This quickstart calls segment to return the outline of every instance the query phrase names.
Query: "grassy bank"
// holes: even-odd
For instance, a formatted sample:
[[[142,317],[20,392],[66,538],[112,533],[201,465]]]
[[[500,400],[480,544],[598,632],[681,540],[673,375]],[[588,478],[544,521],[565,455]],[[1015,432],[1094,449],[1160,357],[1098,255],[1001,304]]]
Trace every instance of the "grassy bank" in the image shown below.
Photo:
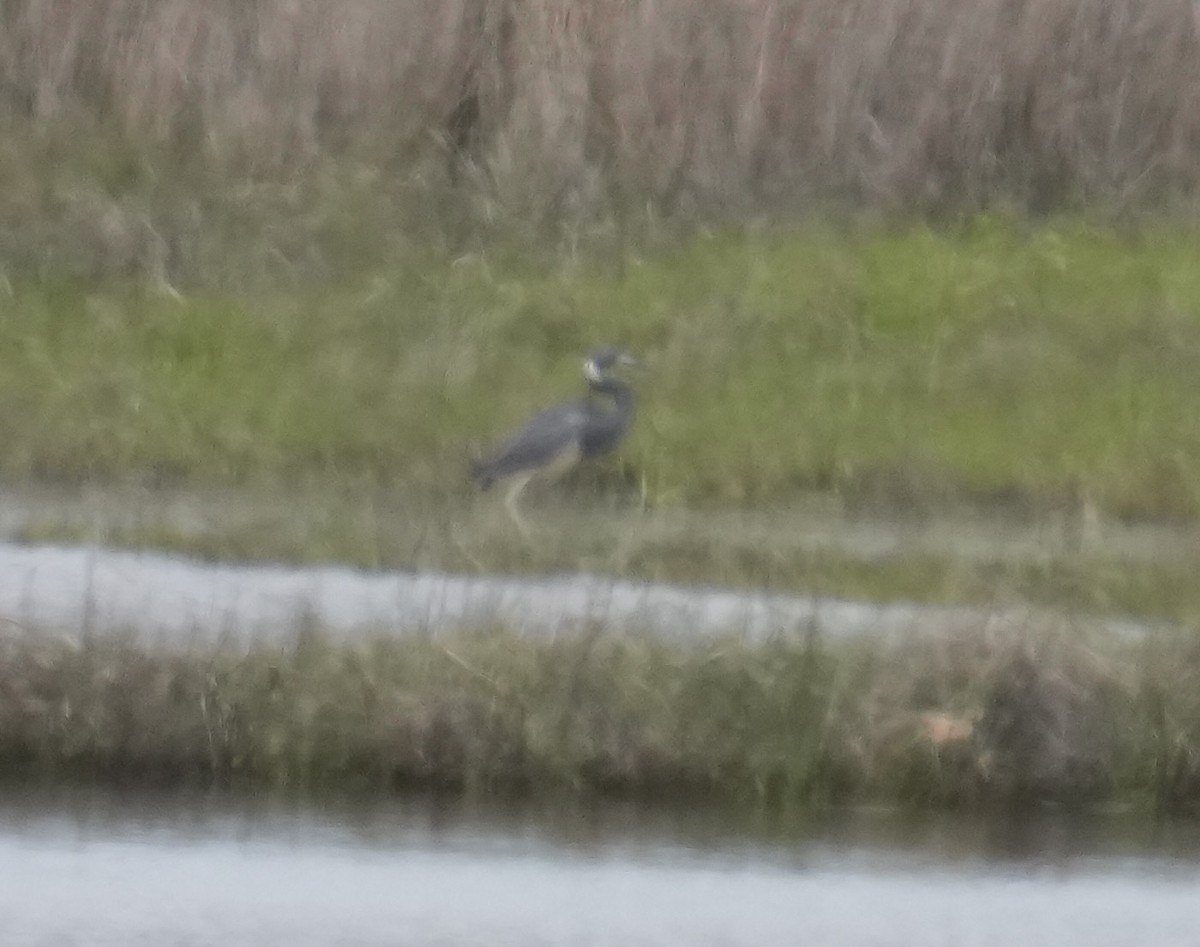
[[[303,634],[292,648],[236,654],[176,654],[99,641],[81,645],[8,632],[0,644],[0,756],[5,774],[24,777],[207,782],[239,781],[288,787],[438,787],[452,792],[605,793],[672,799],[692,792],[757,805],[802,806],[865,801],[921,805],[1031,805],[1046,801],[1185,809],[1200,801],[1200,672],[1194,639],[1158,639],[1135,644],[1099,639],[1077,628],[965,629],[955,636],[834,644],[801,636],[751,647],[733,639],[679,647],[594,628],[577,635],[537,641],[495,630],[440,639],[386,639],[350,648]]]
[[[334,285],[176,299],[136,287],[19,280],[5,286],[7,316],[0,326],[1,472],[7,479],[382,484],[442,503],[466,496],[467,457],[540,405],[579,391],[579,353],[600,340],[618,340],[643,357],[649,369],[638,382],[641,413],[621,460],[578,486],[590,495],[601,487],[653,505],[739,505],[781,502],[801,491],[833,490],[853,505],[917,511],[959,500],[999,501],[1036,515],[1085,501],[1116,517],[1194,516],[1200,512],[1200,388],[1200,279],[1195,266],[1200,238],[1168,229],[1122,234],[1069,221],[1035,227],[986,218],[952,228],[852,231],[836,228],[705,236],[672,250],[561,265],[500,248],[465,256],[415,250],[372,272]]]

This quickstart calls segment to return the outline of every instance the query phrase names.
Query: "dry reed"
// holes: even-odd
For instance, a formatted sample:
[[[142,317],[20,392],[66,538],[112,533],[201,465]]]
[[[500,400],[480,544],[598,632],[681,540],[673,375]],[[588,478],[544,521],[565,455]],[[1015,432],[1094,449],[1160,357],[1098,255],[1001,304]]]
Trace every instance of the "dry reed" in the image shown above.
[[[10,133],[28,128],[50,137],[97,130],[259,175],[293,172],[324,156],[356,153],[408,175],[415,187],[432,180],[417,156],[446,155],[444,186],[467,180],[487,207],[534,220],[613,218],[648,203],[662,213],[684,218],[811,210],[837,201],[875,208],[969,209],[1004,203],[1035,211],[1088,201],[1123,210],[1190,197],[1200,176],[1200,28],[1189,0],[966,0],[593,0],[467,0],[327,3],[316,0],[13,0],[0,7],[0,120]]]

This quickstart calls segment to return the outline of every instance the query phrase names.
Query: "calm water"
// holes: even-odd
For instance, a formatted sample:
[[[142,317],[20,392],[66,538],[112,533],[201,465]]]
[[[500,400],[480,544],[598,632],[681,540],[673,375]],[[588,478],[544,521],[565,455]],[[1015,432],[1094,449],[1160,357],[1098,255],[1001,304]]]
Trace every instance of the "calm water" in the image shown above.
[[[1118,819],[981,822],[940,818],[914,821],[872,813],[828,817],[807,825],[741,824],[698,812],[655,813],[617,808],[484,812],[419,803],[342,803],[320,807],[203,797],[57,793],[0,798],[0,942],[6,945],[409,945],[829,945],[1196,945],[1200,936],[1200,832],[1195,825],[1162,826]]]

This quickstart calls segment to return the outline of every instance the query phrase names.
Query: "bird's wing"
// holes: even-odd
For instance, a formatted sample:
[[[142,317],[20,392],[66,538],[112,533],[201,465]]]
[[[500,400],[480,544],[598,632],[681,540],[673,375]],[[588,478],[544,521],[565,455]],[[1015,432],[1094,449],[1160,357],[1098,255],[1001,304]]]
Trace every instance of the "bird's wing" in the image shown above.
[[[538,413],[529,419],[525,425],[499,446],[493,456],[478,467],[478,474],[483,479],[494,480],[522,470],[539,468],[549,463],[567,449],[577,449],[588,417],[586,404],[578,402],[557,406]]]

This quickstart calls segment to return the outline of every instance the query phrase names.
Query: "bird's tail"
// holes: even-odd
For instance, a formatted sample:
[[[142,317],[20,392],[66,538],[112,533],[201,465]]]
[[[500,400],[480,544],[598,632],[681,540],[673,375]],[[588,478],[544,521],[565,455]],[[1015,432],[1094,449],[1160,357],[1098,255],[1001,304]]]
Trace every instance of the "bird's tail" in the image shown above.
[[[484,490],[488,489],[497,479],[493,466],[486,454],[482,445],[476,442],[468,442],[465,453],[469,469],[469,475],[471,479],[478,483],[479,487]]]
[[[486,490],[494,484],[495,478],[489,464],[483,461],[476,460],[472,460],[470,465],[471,469],[471,476],[479,485],[482,490]]]

